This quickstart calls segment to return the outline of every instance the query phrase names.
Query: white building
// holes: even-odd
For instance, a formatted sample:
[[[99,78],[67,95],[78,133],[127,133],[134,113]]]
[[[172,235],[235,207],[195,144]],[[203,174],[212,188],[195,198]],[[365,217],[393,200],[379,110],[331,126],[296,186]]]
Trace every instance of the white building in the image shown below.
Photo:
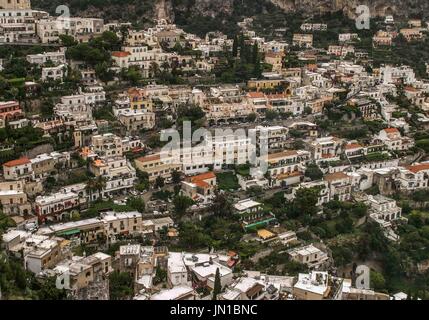
[[[55,64],[64,64],[66,63],[65,54],[65,50],[61,49],[63,50],[61,50],[57,52],[47,52],[40,54],[27,55],[26,59],[29,63],[33,64],[42,65],[48,62],[49,61]]]
[[[389,226],[391,221],[398,220],[401,218],[401,214],[402,208],[398,207],[396,201],[381,195],[376,195],[374,196],[369,196],[368,201],[370,205],[370,217],[374,220],[379,223],[384,227]]]
[[[327,253],[322,251],[311,244],[311,245],[306,246],[289,250],[288,253],[290,255],[291,259],[300,263],[305,264],[310,268],[318,268],[328,260],[328,256]]]
[[[380,73],[379,80],[384,84],[398,84],[402,82],[407,85],[410,85],[416,82],[416,78],[413,69],[408,66],[393,67],[391,66],[384,66],[380,68]]]
[[[42,81],[53,81],[60,80],[62,81],[64,77],[67,73],[67,65],[63,64],[61,64],[55,67],[43,67],[42,70]]]
[[[167,280],[170,287],[173,287],[183,285],[190,285],[191,283],[189,279],[188,272],[185,264],[183,260],[183,254],[178,252],[169,252],[167,267]]]
[[[79,94],[80,95],[65,96],[61,97],[61,101],[54,107],[54,113],[61,118],[68,121],[74,120],[77,121],[84,121],[92,119],[92,109],[91,105],[87,104],[85,95]]]
[[[343,279],[333,277],[326,272],[313,271],[308,274],[300,273],[298,276],[298,280],[295,284],[293,288],[293,294],[295,299],[300,300],[342,300],[343,284]]]
[[[400,131],[396,128],[387,128],[380,131],[377,137],[383,143],[387,146],[388,150],[396,151],[407,150],[412,147],[414,146],[414,140],[408,137],[402,137]]]
[[[39,196],[35,199],[34,206],[34,210],[38,217],[40,221],[53,220],[61,220],[64,215],[70,214],[71,211],[79,208],[80,204],[80,199],[78,194],[72,191],[68,192],[64,191],[45,196]]]
[[[8,180],[18,180],[25,179],[27,180],[32,178],[33,176],[33,171],[31,161],[26,157],[25,157],[18,159],[10,161],[9,161],[3,164],[3,174],[5,179]]]

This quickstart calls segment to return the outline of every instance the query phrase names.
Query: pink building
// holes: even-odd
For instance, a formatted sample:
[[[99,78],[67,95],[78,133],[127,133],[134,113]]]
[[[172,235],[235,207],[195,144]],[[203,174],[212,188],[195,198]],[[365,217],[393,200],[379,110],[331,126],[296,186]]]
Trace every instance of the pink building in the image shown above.
[[[16,101],[8,101],[6,102],[0,102],[0,118],[4,120],[11,120],[19,118],[23,113],[18,102]]]

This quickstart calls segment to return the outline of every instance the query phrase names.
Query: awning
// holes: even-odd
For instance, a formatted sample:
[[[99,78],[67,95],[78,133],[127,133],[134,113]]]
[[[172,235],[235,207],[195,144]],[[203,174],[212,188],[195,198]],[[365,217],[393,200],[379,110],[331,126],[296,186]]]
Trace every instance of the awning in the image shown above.
[[[79,229],[73,229],[69,230],[62,232],[57,233],[57,237],[58,236],[66,235],[65,236],[76,234],[81,232],[81,230]]]
[[[264,219],[264,220],[249,224],[248,224],[244,226],[245,230],[247,230],[257,228],[261,226],[265,226],[266,225],[272,221],[274,221],[277,219],[274,217],[266,219]]]

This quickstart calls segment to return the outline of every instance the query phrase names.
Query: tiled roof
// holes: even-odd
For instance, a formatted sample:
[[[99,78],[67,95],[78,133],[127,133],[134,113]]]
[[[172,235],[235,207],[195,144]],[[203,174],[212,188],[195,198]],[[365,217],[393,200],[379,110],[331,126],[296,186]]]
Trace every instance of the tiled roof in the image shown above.
[[[336,172],[334,173],[333,173],[325,175],[324,180],[329,181],[334,181],[349,178],[345,173],[341,172]]]
[[[422,164],[414,165],[406,167],[409,170],[414,173],[417,173],[424,170],[429,170],[429,163],[426,163]]]
[[[263,98],[265,97],[264,93],[260,92],[249,92],[248,95],[250,98]]]
[[[270,154],[268,156],[268,160],[271,160],[280,158],[285,157],[294,156],[298,155],[298,154],[296,150],[286,150],[281,152]]]
[[[112,56],[117,57],[126,57],[130,55],[130,53],[129,52],[121,51],[114,51],[113,53],[112,51]]]
[[[195,183],[197,181],[201,181],[209,179],[212,179],[216,177],[216,175],[212,172],[209,172],[201,174],[191,177],[191,182]]]
[[[18,159],[7,162],[3,164],[3,166],[10,167],[12,167],[26,164],[31,163],[30,161],[27,157],[23,157],[23,158]]]
[[[359,144],[351,143],[353,144],[349,144],[345,146],[345,147],[346,150],[359,148],[363,147]]]
[[[145,157],[141,157],[135,160],[137,161],[145,163],[145,162],[149,162],[153,161],[160,160],[160,158],[161,158],[159,154],[155,155],[150,155]]]
[[[387,133],[397,133],[400,131],[396,128],[387,128],[383,130]]]

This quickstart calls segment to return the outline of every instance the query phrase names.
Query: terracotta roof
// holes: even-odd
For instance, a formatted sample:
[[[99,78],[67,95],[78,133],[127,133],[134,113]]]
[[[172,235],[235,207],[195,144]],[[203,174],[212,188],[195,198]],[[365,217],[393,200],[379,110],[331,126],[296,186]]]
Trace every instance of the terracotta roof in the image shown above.
[[[157,155],[151,155],[144,157],[137,158],[136,161],[143,162],[143,163],[148,162],[159,160],[161,159],[159,158],[161,158],[159,154],[155,154]]]
[[[288,97],[284,94],[271,94],[266,96],[268,97],[266,98],[271,99],[280,99]]]
[[[383,130],[387,133],[397,133],[400,131],[396,128],[387,128]]]
[[[346,150],[359,148],[363,147],[359,144],[351,143],[353,144],[349,144],[345,146],[345,147]]]
[[[333,154],[323,154],[321,155],[323,159],[326,159],[333,158],[336,156]]]
[[[114,51],[113,53],[112,51],[112,56],[117,57],[126,57],[130,55],[130,53],[129,52],[121,51]]]
[[[248,97],[253,98],[263,98],[265,97],[264,93],[260,92],[249,92],[248,95]]]
[[[302,176],[303,174],[302,172],[298,171],[293,171],[289,173],[285,173],[277,175],[276,178],[278,180],[284,180],[289,178],[292,177]]]
[[[3,166],[10,167],[12,167],[26,164],[31,163],[29,159],[26,157],[22,157],[22,158],[10,161],[3,164]]]
[[[232,259],[231,259],[227,261],[227,266],[231,268],[235,265],[237,261]]]
[[[83,155],[87,156],[91,151],[92,150],[88,147],[86,146],[82,148],[81,155]]]
[[[424,170],[429,170],[429,163],[423,163],[425,164],[421,164],[409,166],[406,167],[407,169],[414,173],[417,173]]]
[[[202,188],[207,188],[211,186],[206,182],[202,180],[199,180],[192,182],[199,187]]]
[[[406,91],[414,92],[418,92],[421,91],[415,88],[410,86],[407,86],[403,89]]]
[[[349,178],[345,173],[341,172],[336,172],[334,173],[328,174],[324,176],[324,180],[329,181],[334,181]]]
[[[231,250],[230,251],[229,250],[227,254],[229,257],[233,257],[237,256],[237,252]]]
[[[270,154],[268,156],[268,160],[276,159],[278,158],[292,156],[298,155],[297,151],[295,150],[286,150],[281,152]]]
[[[97,160],[94,160],[93,164],[98,167],[104,166],[106,165],[104,161],[100,159],[95,159]]]
[[[195,183],[197,181],[202,181],[204,180],[216,178],[216,175],[212,172],[209,172],[201,174],[191,177],[191,182]]]
[[[190,178],[190,181],[196,185],[202,188],[207,188],[211,186],[210,184],[205,181],[206,180],[216,178],[216,175],[212,172],[209,172],[194,176]]]
[[[143,89],[134,87],[127,89],[127,93],[130,95],[143,95]]]

